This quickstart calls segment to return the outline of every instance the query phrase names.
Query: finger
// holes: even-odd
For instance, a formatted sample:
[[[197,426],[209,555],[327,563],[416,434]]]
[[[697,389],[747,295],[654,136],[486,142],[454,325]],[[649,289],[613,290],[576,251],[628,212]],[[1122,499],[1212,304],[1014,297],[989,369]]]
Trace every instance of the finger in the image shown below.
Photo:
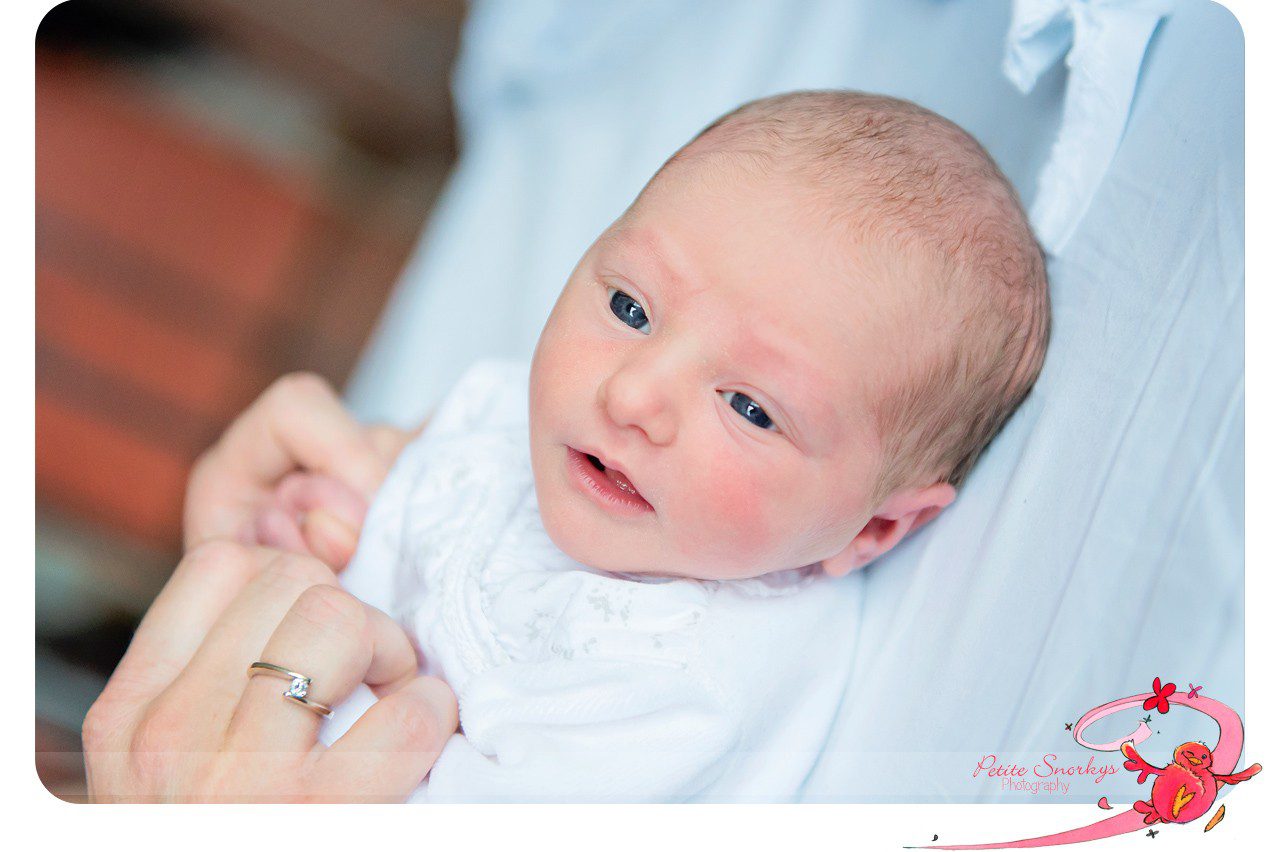
[[[426,422],[416,430],[406,430],[384,424],[374,424],[366,427],[366,435],[378,453],[380,454],[389,466],[409,442],[419,434],[425,426]]]
[[[171,684],[195,654],[209,631],[230,604],[262,570],[267,557],[260,551],[229,542],[209,542],[189,552],[182,560],[143,618],[123,658],[112,676],[108,689],[126,690],[140,705],[154,697]]]
[[[385,476],[390,461],[383,458],[325,380],[309,374],[293,374],[279,379],[234,421],[217,443],[198,460],[189,482],[184,520],[185,541],[188,547],[213,538],[249,539],[253,532],[254,514],[282,477],[298,468],[328,474],[368,498]]]
[[[211,449],[196,460],[189,475],[183,508],[183,533],[184,549],[190,550],[207,541],[227,540],[247,545],[257,544],[258,539],[255,528],[256,514],[270,500],[271,490],[266,484],[245,483],[231,476]]]
[[[358,532],[323,509],[317,509],[307,514],[303,519],[301,532],[309,551],[336,571],[344,569],[354,554],[358,539]]]
[[[282,480],[276,490],[276,504],[285,511],[300,517],[318,509],[323,509],[350,529],[358,530],[362,526],[367,509],[367,502],[354,490],[337,479],[320,474],[296,472],[288,475]]]
[[[318,758],[313,777],[312,793],[322,798],[329,796],[338,797],[352,789],[363,791],[368,798],[384,801],[403,801],[425,777],[458,724],[458,706],[452,690],[441,680],[431,677],[418,677],[381,699],[362,715],[349,730]]]
[[[270,506],[261,510],[256,517],[254,527],[254,541],[259,545],[295,553],[308,553],[309,549],[296,516],[275,506]]]
[[[344,569],[354,552],[367,509],[366,501],[347,486],[333,478],[319,474],[295,473],[285,476],[276,492],[276,503],[291,519],[297,517],[298,536],[305,544],[306,550],[336,570]]]
[[[321,378],[310,374],[291,374],[275,382],[228,430],[219,443],[235,467],[254,482],[275,482],[297,467],[332,476],[370,498],[385,475],[387,466],[366,437],[363,428],[345,408],[331,386]]]
[[[247,685],[246,670],[250,663],[259,659],[264,645],[293,605],[305,591],[318,585],[336,586],[336,577],[322,562],[309,556],[262,549],[266,564],[229,604],[209,629],[187,665],[157,700],[161,712],[177,717],[198,715],[202,719],[201,730],[221,740]]]
[[[258,543],[315,556],[335,570],[344,569],[353,554],[366,511],[366,502],[351,489],[337,480],[321,474],[294,472],[283,478],[275,491],[272,507],[259,511],[255,526]]]
[[[365,604],[338,587],[320,585],[306,590],[288,611],[257,658],[312,678],[306,698],[330,706],[346,698],[362,680],[375,688],[405,682],[417,673],[417,659],[406,635],[387,615]],[[289,681],[260,674],[250,679],[232,718],[228,734],[228,747],[235,751],[306,751],[315,746],[322,717],[281,697]]]

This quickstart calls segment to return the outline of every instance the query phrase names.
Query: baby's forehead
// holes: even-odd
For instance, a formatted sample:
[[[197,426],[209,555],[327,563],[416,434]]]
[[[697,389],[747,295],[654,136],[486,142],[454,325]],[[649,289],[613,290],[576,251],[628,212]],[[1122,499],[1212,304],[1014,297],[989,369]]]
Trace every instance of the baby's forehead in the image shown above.
[[[918,295],[910,281],[927,277],[933,259],[906,241],[880,239],[875,226],[863,227],[822,193],[775,174],[761,176],[739,169],[706,178],[706,168],[686,166],[660,185],[651,184],[628,212],[601,237],[600,244],[610,254],[653,268],[662,281],[680,285],[673,293],[677,298],[711,289],[726,299],[720,310],[757,320],[766,315],[789,335],[810,340],[815,347],[838,357],[850,342],[894,328],[893,317],[919,308],[910,306]],[[828,340],[816,332],[825,329],[831,333]]]

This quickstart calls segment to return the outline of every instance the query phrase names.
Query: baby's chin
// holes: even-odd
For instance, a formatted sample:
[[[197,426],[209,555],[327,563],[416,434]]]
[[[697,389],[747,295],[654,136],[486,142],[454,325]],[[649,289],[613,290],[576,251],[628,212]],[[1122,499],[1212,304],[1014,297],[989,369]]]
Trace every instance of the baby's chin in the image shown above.
[[[560,506],[542,513],[543,526],[552,542],[564,553],[581,565],[603,572],[658,578],[712,580],[729,580],[744,579],[774,572],[770,570],[742,570],[741,564],[727,566],[719,565],[715,556],[709,555],[699,558],[687,558],[666,554],[643,555],[636,553],[635,547],[623,544],[616,540],[600,541],[571,507]]]
[[[601,571],[613,573],[644,574],[656,573],[646,569],[653,560],[637,559],[633,547],[624,546],[615,538],[611,541],[609,531],[592,530],[593,524],[584,523],[581,509],[561,502],[548,506],[539,498],[539,509],[543,525],[548,536],[558,549],[580,564]]]

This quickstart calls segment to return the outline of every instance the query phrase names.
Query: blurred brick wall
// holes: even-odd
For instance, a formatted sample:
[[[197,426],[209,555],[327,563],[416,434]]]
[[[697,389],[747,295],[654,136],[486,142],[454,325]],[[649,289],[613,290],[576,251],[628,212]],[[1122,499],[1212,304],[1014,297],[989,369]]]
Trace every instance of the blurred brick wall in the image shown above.
[[[38,62],[36,139],[37,500],[166,550],[176,548],[186,471],[197,453],[275,376],[292,368],[315,369],[339,383],[349,370],[413,241],[402,227],[388,233],[335,206],[316,183],[300,173],[282,171],[165,111],[132,82],[84,60],[45,56]]]
[[[178,541],[182,491],[188,464],[233,413],[251,400],[273,370],[271,341],[290,334],[289,304],[302,298],[289,274],[320,214],[315,192],[304,183],[267,172],[239,152],[216,146],[192,130],[157,113],[135,90],[88,62],[44,60],[37,72],[36,254],[37,388],[37,499],[155,544],[171,548]]]

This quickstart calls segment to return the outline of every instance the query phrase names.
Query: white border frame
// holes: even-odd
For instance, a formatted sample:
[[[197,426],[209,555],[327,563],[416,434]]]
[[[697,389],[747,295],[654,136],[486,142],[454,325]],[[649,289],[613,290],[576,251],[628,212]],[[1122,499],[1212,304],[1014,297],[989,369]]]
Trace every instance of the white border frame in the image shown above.
[[[40,20],[56,4],[43,0],[6,0],[2,12],[4,97],[11,124],[3,138],[5,170],[2,237],[11,281],[0,335],[7,393],[18,415],[3,420],[3,530],[18,557],[10,562],[12,593],[5,596],[4,646],[19,649],[6,656],[12,685],[0,717],[5,731],[0,791],[12,842],[53,848],[124,845],[199,850],[284,843],[322,850],[402,844],[425,850],[527,848],[530,844],[620,852],[665,847],[732,847],[736,849],[895,849],[921,837],[920,825],[952,842],[980,842],[1034,836],[1085,824],[1100,816],[1090,805],[866,805],[562,806],[316,807],[302,811],[275,806],[96,807],[66,804],[47,792],[33,770],[34,657],[27,651],[34,635],[34,356],[34,36]],[[1267,154],[1276,137],[1277,31],[1280,13],[1274,0],[1231,0],[1223,3],[1241,22],[1246,38],[1246,364],[1253,381],[1246,390],[1246,617],[1247,761],[1261,760],[1265,771],[1229,796],[1228,818],[1208,835],[1195,826],[1164,826],[1153,849],[1227,849],[1280,832],[1269,826],[1271,785],[1280,768],[1273,713],[1277,697],[1274,665],[1262,648],[1275,648],[1277,529],[1268,523],[1277,507],[1277,395],[1277,298],[1277,161]],[[1130,835],[1069,848],[1107,850],[1149,842],[1144,835]]]

